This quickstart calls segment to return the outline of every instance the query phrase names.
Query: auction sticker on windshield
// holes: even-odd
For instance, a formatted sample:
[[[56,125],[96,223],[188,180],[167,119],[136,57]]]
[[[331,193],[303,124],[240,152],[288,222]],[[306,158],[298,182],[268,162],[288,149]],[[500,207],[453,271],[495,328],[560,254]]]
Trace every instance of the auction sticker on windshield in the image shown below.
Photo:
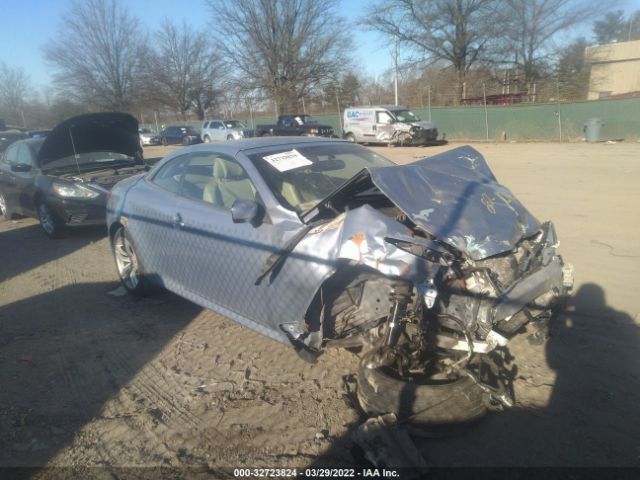
[[[306,158],[295,149],[292,150],[271,155],[265,156],[262,158],[266,161],[278,170],[278,171],[283,172],[306,166],[312,165],[313,162]]]

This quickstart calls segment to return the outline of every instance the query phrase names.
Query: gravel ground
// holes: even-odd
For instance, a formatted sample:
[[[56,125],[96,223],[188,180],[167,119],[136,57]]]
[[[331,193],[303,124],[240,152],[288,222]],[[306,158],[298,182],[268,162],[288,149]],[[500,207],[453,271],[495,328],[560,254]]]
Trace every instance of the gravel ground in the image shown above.
[[[213,471],[236,467],[302,467],[310,465],[349,465],[358,457],[349,435],[364,420],[353,406],[350,376],[357,368],[358,357],[346,351],[329,350],[313,365],[304,362],[290,349],[168,293],[141,300],[107,294],[119,286],[104,229],[82,229],[62,241],[47,240],[34,220],[0,221],[0,466],[71,466],[80,471],[97,465],[108,470],[136,466],[208,468]],[[575,265],[576,288],[567,310],[552,326],[552,336],[546,345],[531,346],[521,334],[509,346],[518,369],[515,373],[516,407],[492,415],[462,434],[439,439],[414,439],[428,464],[445,466],[480,465],[519,466],[559,465],[640,466],[640,419],[639,344],[640,302],[636,293],[640,266],[640,218],[639,214],[640,144],[532,144],[476,144],[498,176],[540,220],[554,219],[562,244],[561,253]],[[425,148],[373,148],[401,164],[454,147],[450,145]],[[145,157],[160,157],[172,148],[151,147]]]

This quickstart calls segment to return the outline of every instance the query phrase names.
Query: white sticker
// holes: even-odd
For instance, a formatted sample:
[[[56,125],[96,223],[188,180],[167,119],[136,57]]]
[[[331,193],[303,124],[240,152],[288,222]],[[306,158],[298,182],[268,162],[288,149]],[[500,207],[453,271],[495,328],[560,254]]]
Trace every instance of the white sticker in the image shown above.
[[[278,170],[278,171],[283,172],[302,167],[311,165],[314,163],[298,152],[297,150],[293,149],[293,150],[276,154],[263,157],[265,161],[266,161]]]

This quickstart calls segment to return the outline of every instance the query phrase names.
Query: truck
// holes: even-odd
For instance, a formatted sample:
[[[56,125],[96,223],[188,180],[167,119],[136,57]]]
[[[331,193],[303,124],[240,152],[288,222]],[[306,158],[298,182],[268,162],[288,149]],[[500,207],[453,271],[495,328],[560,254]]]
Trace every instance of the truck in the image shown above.
[[[406,146],[411,145],[426,145],[437,140],[438,132],[434,122],[421,120],[418,116],[406,107],[394,105],[378,105],[374,106],[353,107],[345,109],[343,119],[344,138],[352,142],[365,143],[382,143]]]
[[[310,136],[337,137],[332,126],[319,124],[310,115],[302,114],[279,115],[276,124],[256,125],[256,136]]]

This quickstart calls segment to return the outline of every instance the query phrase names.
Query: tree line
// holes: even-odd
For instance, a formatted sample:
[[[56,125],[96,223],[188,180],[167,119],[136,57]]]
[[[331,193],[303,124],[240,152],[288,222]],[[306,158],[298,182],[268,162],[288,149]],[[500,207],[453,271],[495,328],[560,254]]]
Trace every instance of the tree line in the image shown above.
[[[598,0],[373,0],[358,19],[342,18],[337,0],[204,0],[211,18],[210,30],[196,30],[188,24],[165,20],[154,31],[146,31],[140,20],[129,12],[121,0],[71,0],[54,38],[43,48],[44,59],[52,69],[55,95],[46,95],[45,102],[28,102],[30,83],[25,71],[0,63],[0,114],[15,124],[25,124],[25,111],[31,123],[55,123],[76,110],[169,111],[184,119],[193,114],[202,120],[209,111],[243,111],[273,105],[278,114],[306,109],[308,103],[328,112],[354,103],[375,103],[389,95],[390,73],[375,80],[356,73],[362,60],[354,58],[351,29],[362,28],[380,33],[390,45],[396,42],[402,54],[402,82],[405,92],[415,92],[414,98],[424,103],[425,83],[454,86],[447,102],[455,105],[468,96],[467,82],[492,79],[510,85],[516,79],[518,89],[536,89],[536,84],[550,77],[562,78],[562,88],[578,96],[589,80],[583,56],[588,40],[566,36],[574,27],[591,23],[595,43],[640,39],[640,11],[626,16],[623,10],[605,11]]]

